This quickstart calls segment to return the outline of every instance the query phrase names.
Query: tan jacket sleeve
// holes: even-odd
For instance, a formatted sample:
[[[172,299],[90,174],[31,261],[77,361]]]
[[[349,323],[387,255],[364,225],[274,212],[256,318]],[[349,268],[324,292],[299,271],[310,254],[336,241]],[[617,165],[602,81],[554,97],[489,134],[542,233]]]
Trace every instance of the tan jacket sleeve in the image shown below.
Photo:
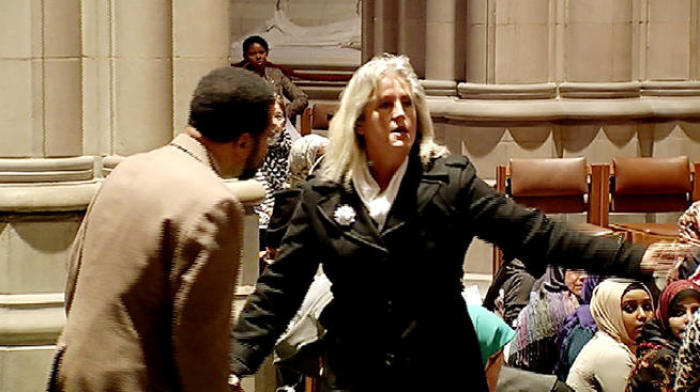
[[[241,205],[232,198],[219,202],[197,217],[183,235],[173,259],[175,264],[171,275],[174,291],[172,342],[176,365],[179,374],[182,391],[228,391],[228,356],[231,307],[240,261],[243,213]]]

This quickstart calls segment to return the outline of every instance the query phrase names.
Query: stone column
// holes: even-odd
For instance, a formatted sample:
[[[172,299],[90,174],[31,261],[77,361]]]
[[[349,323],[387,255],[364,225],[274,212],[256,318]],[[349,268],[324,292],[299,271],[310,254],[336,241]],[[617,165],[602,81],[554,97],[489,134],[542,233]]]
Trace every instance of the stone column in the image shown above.
[[[148,150],[167,143],[173,135],[172,113],[172,6],[170,0],[154,0],[150,1],[130,0],[111,1],[113,20],[113,49],[112,72],[114,116],[111,154],[127,155]],[[200,24],[203,28],[207,22],[202,20]],[[192,17],[197,20],[195,12]]]
[[[456,11],[459,0],[443,0],[439,1],[426,1],[426,28],[425,51],[425,86],[429,95],[456,95],[456,85],[455,78],[456,74],[455,63],[456,56],[455,39],[455,33]]]
[[[633,27],[630,22],[633,18],[633,1],[625,0],[611,2],[603,0],[593,0],[582,2],[569,2],[568,6],[565,33],[565,70],[566,80],[570,82],[623,82],[630,81],[632,76],[633,40]],[[606,59],[604,63],[600,59]]]
[[[400,0],[398,6],[398,41],[397,45],[398,53],[403,54],[409,57],[412,65],[420,78],[425,78],[425,61],[426,49],[425,45],[426,35],[426,21],[425,17],[426,7],[426,0]]]
[[[648,0],[648,30],[644,42],[647,50],[646,57],[646,69],[645,80],[691,80],[694,73],[693,63],[698,55],[692,48],[696,47],[697,11],[697,1],[685,0],[670,2],[655,0]]]
[[[363,64],[373,57],[374,53],[374,22],[375,0],[364,0],[361,5],[362,9],[361,22],[362,35],[361,62]]]
[[[0,3],[0,22],[5,27],[0,35],[0,71],[4,76],[0,82],[0,156],[16,157],[72,156],[81,154],[81,85],[79,0],[68,0],[64,2],[42,1],[13,1]]]
[[[186,124],[189,111],[189,103],[194,89],[199,78],[214,68],[228,65],[229,43],[229,0],[201,0],[196,2],[188,0],[172,0],[173,19],[172,24],[172,107],[174,112],[172,116],[175,134],[180,133]]]
[[[487,55],[488,39],[487,41],[488,25],[487,0],[472,0],[468,1],[467,20],[467,39],[465,80],[470,83],[476,83],[485,84],[487,75]]]
[[[82,92],[83,154],[99,156],[112,154],[111,145],[114,121],[113,105],[114,101],[113,89],[116,83],[113,79],[112,69],[113,63],[113,49],[111,44],[113,39],[113,23],[111,2],[99,0],[82,0],[80,14],[81,18],[82,48]]]
[[[374,2],[374,13],[373,17],[374,23],[374,40],[373,38],[374,48],[373,55],[379,55],[383,53],[397,53],[397,26],[398,4],[398,0],[383,0]]]

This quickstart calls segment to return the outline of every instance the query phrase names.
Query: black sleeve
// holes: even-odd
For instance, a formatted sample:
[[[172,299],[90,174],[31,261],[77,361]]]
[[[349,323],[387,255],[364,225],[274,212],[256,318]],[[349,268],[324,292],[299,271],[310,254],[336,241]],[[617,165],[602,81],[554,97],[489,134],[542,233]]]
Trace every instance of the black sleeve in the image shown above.
[[[257,282],[255,290],[249,297],[233,328],[232,335],[230,357],[231,372],[239,376],[249,375],[255,373],[265,357],[271,353],[276,342],[301,304],[319,266],[317,251],[311,253],[308,249],[317,248],[313,246],[315,237],[309,221],[309,203],[301,203],[297,207],[280,249],[277,260],[266,269]]]
[[[274,192],[273,195],[274,201],[273,210],[268,223],[266,237],[267,245],[271,248],[279,248],[282,239],[288,227],[294,212],[300,200],[301,194],[301,189],[286,189]]]
[[[569,229],[566,224],[553,222],[540,211],[518,205],[511,199],[497,192],[476,176],[475,167],[464,157],[457,200],[460,218],[468,220],[477,236],[496,245],[503,251],[506,258],[519,258],[533,276],[540,276],[549,264],[559,265],[569,268],[582,268],[594,273],[634,277],[646,277],[639,267],[644,249],[615,241],[581,234]]]

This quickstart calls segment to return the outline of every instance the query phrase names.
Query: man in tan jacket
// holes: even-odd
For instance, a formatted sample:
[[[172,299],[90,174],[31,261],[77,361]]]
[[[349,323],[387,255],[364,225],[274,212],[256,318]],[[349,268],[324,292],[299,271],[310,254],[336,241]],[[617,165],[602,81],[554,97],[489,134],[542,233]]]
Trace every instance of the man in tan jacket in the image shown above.
[[[220,68],[201,78],[191,102],[189,124],[185,131],[164,147],[125,159],[105,181],[88,208],[72,249],[66,291],[67,323],[58,344],[49,389],[62,391],[228,391],[229,324],[234,287],[239,266],[242,237],[242,207],[219,177],[250,178],[263,161],[270,129],[273,93],[264,80],[248,71],[235,68]]]

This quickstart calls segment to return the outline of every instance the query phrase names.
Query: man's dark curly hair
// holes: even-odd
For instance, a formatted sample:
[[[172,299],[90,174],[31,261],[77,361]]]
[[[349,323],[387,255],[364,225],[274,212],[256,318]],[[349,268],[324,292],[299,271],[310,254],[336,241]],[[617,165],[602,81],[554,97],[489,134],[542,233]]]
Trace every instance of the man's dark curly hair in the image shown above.
[[[237,139],[242,133],[249,133],[255,137],[264,132],[269,125],[270,119],[270,108],[274,101],[273,90],[266,81],[254,73],[240,68],[230,67],[225,67],[213,70],[202,78],[194,92],[190,107],[188,124],[196,129],[205,137],[216,142],[227,142]]]

